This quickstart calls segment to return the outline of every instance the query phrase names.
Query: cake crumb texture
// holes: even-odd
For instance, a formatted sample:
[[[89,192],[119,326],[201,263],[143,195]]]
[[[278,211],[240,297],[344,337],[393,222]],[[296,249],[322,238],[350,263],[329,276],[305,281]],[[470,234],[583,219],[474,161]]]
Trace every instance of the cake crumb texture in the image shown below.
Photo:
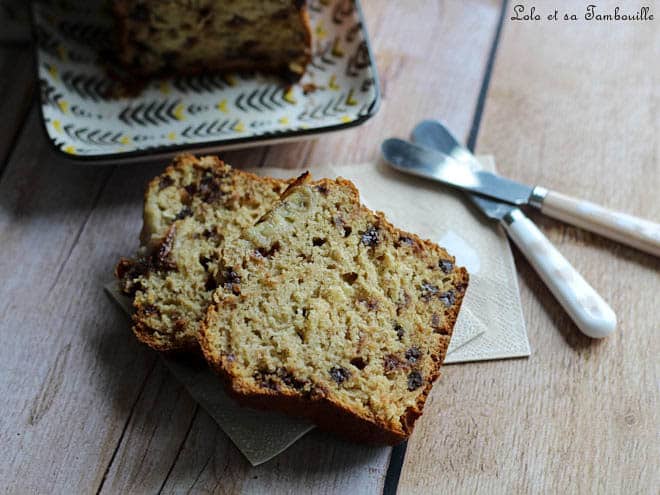
[[[217,286],[216,278],[219,249],[226,243],[237,237],[243,229],[252,225],[277,202],[287,185],[286,181],[264,178],[234,169],[216,157],[208,156],[199,158],[189,155],[179,155],[163,173],[151,181],[145,194],[140,252],[135,259],[122,259],[115,269],[122,292],[133,298],[133,330],[139,340],[158,350],[197,349],[196,335],[213,291]]]
[[[119,62],[131,74],[138,77],[178,74],[196,74],[204,71],[257,70],[283,73],[295,81],[301,77],[311,57],[311,35],[305,1],[292,0],[114,0],[113,5],[117,29]]]

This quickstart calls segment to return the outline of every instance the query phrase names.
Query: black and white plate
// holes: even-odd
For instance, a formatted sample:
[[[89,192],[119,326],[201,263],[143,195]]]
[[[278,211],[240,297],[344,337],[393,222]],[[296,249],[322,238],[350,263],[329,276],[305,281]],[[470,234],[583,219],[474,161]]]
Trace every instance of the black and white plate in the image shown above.
[[[37,69],[41,90],[41,110],[47,135],[57,149],[72,157],[97,161],[192,149],[209,151],[309,136],[361,124],[376,112],[380,99],[376,69],[359,3],[355,0],[312,0],[308,2],[313,36],[314,55],[305,75],[298,85],[287,87],[275,77],[258,74],[215,74],[170,78],[153,81],[136,97],[116,99],[107,96],[112,83],[99,61],[99,54],[112,49],[112,20],[105,1],[53,0],[35,2],[32,11],[37,43]]]

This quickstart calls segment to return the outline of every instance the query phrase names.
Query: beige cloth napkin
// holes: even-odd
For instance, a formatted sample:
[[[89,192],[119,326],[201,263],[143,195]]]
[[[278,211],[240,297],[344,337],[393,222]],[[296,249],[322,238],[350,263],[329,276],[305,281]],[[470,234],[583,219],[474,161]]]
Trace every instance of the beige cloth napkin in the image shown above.
[[[470,273],[470,284],[452,338],[445,363],[526,356],[530,353],[522,316],[514,265],[509,245],[501,229],[479,218],[459,195],[433,184],[393,172],[381,163],[364,165],[311,167],[310,171],[315,178],[342,176],[355,182],[360,190],[362,202],[372,209],[383,211],[392,223],[403,229],[432,240],[447,248]],[[164,362],[197,402],[208,412],[253,466],[272,459],[314,427],[308,422],[275,413],[242,408],[227,396],[218,380],[208,369],[163,356]],[[115,281],[105,286],[108,292],[128,314],[131,310],[129,300],[118,292]],[[251,170],[257,174],[283,178],[291,176],[291,169],[262,168]],[[485,168],[493,169],[492,159],[482,158]]]

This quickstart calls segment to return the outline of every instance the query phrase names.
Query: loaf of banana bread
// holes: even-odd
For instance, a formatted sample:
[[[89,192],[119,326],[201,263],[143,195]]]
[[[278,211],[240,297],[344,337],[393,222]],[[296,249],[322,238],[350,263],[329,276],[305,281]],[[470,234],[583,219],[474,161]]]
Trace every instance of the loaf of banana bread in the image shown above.
[[[305,0],[114,0],[113,5],[118,37],[118,58],[122,66],[133,76],[144,77],[161,74],[190,74],[204,71],[255,70],[280,73],[293,80],[299,80],[311,56],[311,36]]]
[[[230,243],[225,243],[219,265],[218,285],[199,333],[200,345],[208,362],[218,371],[231,395],[246,404],[310,418],[320,426],[355,440],[393,444],[408,438],[439,373],[468,282],[466,269],[455,266],[454,258],[439,246],[393,227],[381,213],[375,213],[360,204],[357,190],[350,181],[325,179],[312,184],[302,177],[288,189],[279,203],[252,227],[247,228]]]

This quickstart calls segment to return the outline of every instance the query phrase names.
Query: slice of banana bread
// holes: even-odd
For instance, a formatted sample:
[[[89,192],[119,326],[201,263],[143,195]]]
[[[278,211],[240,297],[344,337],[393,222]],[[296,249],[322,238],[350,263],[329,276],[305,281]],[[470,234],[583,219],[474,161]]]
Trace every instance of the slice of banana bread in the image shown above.
[[[197,0],[114,0],[113,5],[119,41],[118,55],[120,63],[134,76],[143,77],[159,74],[187,74],[210,70],[258,70],[283,73],[295,81],[301,77],[311,57],[311,36],[305,0]]]
[[[314,420],[319,426],[359,441],[396,444],[408,437],[439,372],[468,282],[467,270],[455,266],[453,258],[439,246],[393,227],[381,213],[375,213],[360,204],[357,190],[350,181],[325,179],[312,184],[299,181],[289,188],[281,201],[255,225],[243,231],[239,239],[225,246],[220,263],[221,276],[198,337],[204,354],[223,379],[230,393],[242,402],[256,407],[277,409]]]
[[[140,254],[136,260],[121,259],[115,270],[123,292],[133,298],[133,329],[138,339],[158,350],[192,349],[197,346],[196,333],[216,284],[214,275],[217,270],[218,249],[225,243],[236,237],[242,229],[251,225],[275,204],[288,184],[284,181],[263,178],[231,168],[216,157],[211,156],[196,158],[190,155],[180,155],[162,174],[151,181],[145,194]]]

